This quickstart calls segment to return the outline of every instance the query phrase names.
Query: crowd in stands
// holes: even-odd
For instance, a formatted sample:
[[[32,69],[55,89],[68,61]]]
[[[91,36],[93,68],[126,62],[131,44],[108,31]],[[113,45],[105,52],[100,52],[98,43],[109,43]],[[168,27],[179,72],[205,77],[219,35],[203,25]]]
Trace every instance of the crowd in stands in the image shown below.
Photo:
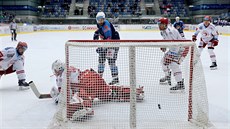
[[[44,11],[43,12],[43,16],[46,17],[66,17],[68,15],[70,7],[71,1],[72,0],[46,0],[44,5],[45,5]]]
[[[215,25],[224,26],[230,26],[230,12],[225,12],[227,13],[222,13],[218,18],[213,20],[213,22]]]
[[[162,15],[168,17],[174,17],[178,16],[182,17],[186,17],[188,16],[188,12],[186,8],[184,0],[159,0],[159,7]]]
[[[10,23],[15,17],[15,15],[4,11],[0,17],[0,23]]]
[[[101,11],[105,12],[106,16],[106,17],[110,18],[114,17],[131,16],[139,16],[141,15],[141,11],[140,2],[142,0],[90,0],[88,8],[88,15],[91,17],[95,17],[97,13],[97,12]]]
[[[76,0],[76,3],[83,3],[85,1],[83,0]]]

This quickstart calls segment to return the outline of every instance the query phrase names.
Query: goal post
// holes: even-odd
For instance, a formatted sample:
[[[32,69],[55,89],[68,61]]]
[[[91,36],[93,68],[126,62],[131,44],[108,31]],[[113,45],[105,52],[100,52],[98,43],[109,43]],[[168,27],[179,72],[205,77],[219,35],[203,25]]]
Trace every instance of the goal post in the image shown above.
[[[205,79],[202,66],[196,45],[195,43],[189,40],[96,40],[68,40],[65,46],[65,60],[66,66],[63,83],[60,95],[58,107],[53,119],[49,126],[49,129],[64,129],[68,128],[81,129],[157,129],[161,128],[168,129],[194,129],[207,127],[211,125],[209,121],[208,110],[208,103]],[[185,57],[182,63],[179,63],[179,68],[181,71],[185,89],[181,92],[171,93],[170,88],[177,84],[175,77],[176,73],[171,72],[171,85],[158,83],[160,79],[165,76],[162,66],[165,55],[170,50],[180,48],[188,48],[188,53]],[[71,71],[68,69],[73,66],[81,71],[78,77],[78,82],[73,84],[70,77]],[[119,77],[119,85],[108,85],[114,77],[113,73],[116,69],[118,71],[116,77]],[[79,102],[73,102],[74,92],[77,92]],[[99,58],[103,55],[98,51],[98,47],[107,52],[103,54],[105,59]],[[179,54],[170,62],[177,62],[181,55]],[[113,53],[112,59],[105,54]],[[160,48],[166,48],[166,52],[162,52]],[[172,69],[171,66],[167,64],[167,68]],[[116,59],[114,59],[114,53],[116,53]],[[102,66],[104,71],[100,73]],[[112,49],[110,53],[108,49]]]

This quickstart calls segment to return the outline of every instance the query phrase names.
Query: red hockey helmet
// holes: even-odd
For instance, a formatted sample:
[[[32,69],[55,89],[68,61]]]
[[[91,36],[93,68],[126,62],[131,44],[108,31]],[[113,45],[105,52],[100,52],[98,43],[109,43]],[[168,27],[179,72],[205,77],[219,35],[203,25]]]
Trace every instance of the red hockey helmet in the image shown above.
[[[163,17],[158,20],[158,24],[169,24],[169,22],[168,18],[165,18]]]
[[[159,29],[161,30],[165,30],[166,29],[168,24],[169,24],[169,22],[168,18],[165,18],[163,17],[158,20]]]
[[[26,42],[20,42],[22,41],[18,42],[16,49],[17,47],[17,49],[22,48],[25,50],[29,47],[28,46]]]
[[[210,16],[205,16],[203,19],[203,21],[210,21],[211,23],[211,19],[212,20]]]

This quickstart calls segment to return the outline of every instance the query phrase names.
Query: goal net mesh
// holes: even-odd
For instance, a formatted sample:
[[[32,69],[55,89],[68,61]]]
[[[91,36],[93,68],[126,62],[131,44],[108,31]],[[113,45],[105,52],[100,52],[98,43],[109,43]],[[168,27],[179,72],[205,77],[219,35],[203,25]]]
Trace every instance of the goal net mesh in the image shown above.
[[[194,129],[206,127],[210,125],[208,117],[208,104],[205,79],[202,66],[195,43],[187,40],[182,41],[152,40],[125,40],[111,41],[69,40],[66,44],[65,49],[66,63],[66,67],[63,84],[59,98],[58,109],[52,121],[49,126],[49,129],[137,129]],[[171,92],[170,88],[176,85],[175,74],[171,68],[171,86],[167,83],[163,84],[158,81],[163,77],[165,77],[165,73],[162,68],[162,62],[168,51],[177,48],[183,48],[188,47],[188,53],[179,66],[181,70],[185,89],[180,92]],[[99,57],[100,53],[97,48],[119,48],[117,58],[114,62],[110,60],[110,56],[105,56],[104,62],[99,62]],[[77,90],[73,90],[71,79],[69,75],[71,71],[68,70],[70,66],[73,66],[82,72],[78,75]],[[119,78],[119,84],[109,85],[110,82],[117,77]],[[72,102],[74,92],[77,92],[79,102]],[[98,70],[104,66],[104,70],[103,74],[98,75]],[[118,75],[113,75],[114,71],[114,66],[117,66]],[[159,48],[166,48],[165,53]]]

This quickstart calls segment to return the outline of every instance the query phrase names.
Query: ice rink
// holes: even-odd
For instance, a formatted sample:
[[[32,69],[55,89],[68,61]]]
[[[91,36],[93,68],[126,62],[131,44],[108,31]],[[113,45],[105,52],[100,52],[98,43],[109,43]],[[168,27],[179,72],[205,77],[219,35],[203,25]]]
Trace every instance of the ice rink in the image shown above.
[[[38,100],[31,90],[23,91],[18,90],[16,74],[10,74],[12,75],[3,76],[0,81],[0,129],[45,129],[51,120],[56,109],[56,105],[49,99],[45,100]],[[28,49],[25,53],[26,58],[25,61],[25,68],[27,76],[27,81],[31,80],[35,82],[41,92],[48,93],[53,85],[52,81],[50,81],[50,75],[52,75],[51,66],[54,60],[58,59],[65,60],[64,45],[67,40],[74,39],[89,40],[93,38],[93,32],[79,32],[40,32],[25,34],[19,34],[17,39],[20,41],[24,41],[28,43]],[[209,107],[209,113],[211,122],[216,126],[216,129],[230,129],[230,101],[229,103],[230,95],[230,55],[230,36],[225,36],[219,35],[219,44],[215,49],[217,60],[218,70],[210,70],[209,67],[211,63],[206,47],[201,55],[208,93]],[[151,31],[146,32],[142,31],[138,32],[139,31],[131,32],[121,31],[120,34],[121,39],[128,39],[132,40],[145,39],[161,39],[160,33]],[[17,42],[12,42],[10,36],[0,37],[0,49],[11,46],[13,47],[17,46]],[[185,37],[191,40],[192,32],[185,32]]]

